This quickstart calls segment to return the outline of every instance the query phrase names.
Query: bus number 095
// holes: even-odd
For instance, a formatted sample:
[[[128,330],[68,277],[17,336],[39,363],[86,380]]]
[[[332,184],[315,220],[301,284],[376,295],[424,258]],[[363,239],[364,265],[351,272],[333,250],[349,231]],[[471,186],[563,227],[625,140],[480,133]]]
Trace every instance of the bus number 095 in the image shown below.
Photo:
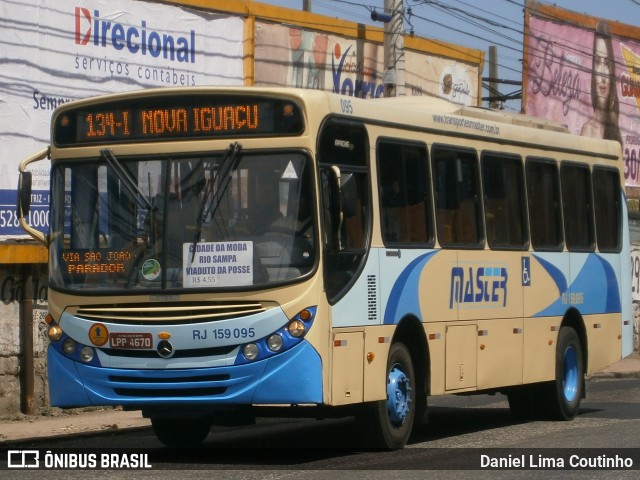
[[[342,99],[340,100],[341,108],[341,112],[345,114],[349,114],[349,115],[354,113],[352,101],[349,99]]]

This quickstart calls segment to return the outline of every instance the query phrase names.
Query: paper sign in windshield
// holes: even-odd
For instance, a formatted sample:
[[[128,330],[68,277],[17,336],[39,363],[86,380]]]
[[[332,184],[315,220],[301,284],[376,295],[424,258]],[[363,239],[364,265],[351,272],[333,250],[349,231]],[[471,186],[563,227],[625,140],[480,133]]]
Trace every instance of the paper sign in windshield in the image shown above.
[[[247,241],[237,242],[215,242],[183,243],[183,286],[189,288],[243,286],[253,284],[253,242]]]

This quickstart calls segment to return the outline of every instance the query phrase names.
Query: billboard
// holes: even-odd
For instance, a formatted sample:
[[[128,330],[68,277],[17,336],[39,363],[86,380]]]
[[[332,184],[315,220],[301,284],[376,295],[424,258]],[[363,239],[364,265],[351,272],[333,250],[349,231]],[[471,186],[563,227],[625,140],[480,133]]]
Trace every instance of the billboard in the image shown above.
[[[625,181],[627,186],[634,187],[640,186],[640,132],[638,128],[640,121],[640,29],[625,28],[620,24],[578,14],[549,6],[539,7],[533,2],[529,2],[525,22],[525,66],[523,72],[523,84],[524,92],[523,109],[524,113],[565,124],[573,134],[616,140],[622,144]]]
[[[318,89],[363,98],[376,98],[384,95],[384,47],[379,43],[291,26],[277,25],[265,22],[257,22],[255,33],[255,84],[265,86],[282,86]],[[470,105],[479,105],[478,94],[479,65],[412,50],[405,49],[405,95],[427,95],[445,98],[459,104]]]
[[[19,228],[15,212],[18,163],[49,143],[51,113],[60,103],[96,95],[152,87],[243,84],[243,18],[198,11],[152,2],[125,0],[1,0],[0,5],[0,142],[3,151],[0,161],[0,240],[24,236],[24,232]],[[48,230],[48,213],[49,169],[38,163],[34,170],[31,225],[44,231]]]
[[[367,98],[379,97],[384,93],[382,30],[333,19],[328,23],[316,15],[250,2],[256,23],[245,18],[247,5],[241,0],[207,0],[208,10],[187,8],[200,3],[188,0],[167,3],[138,0],[0,0],[0,143],[3,155],[0,161],[0,242],[27,237],[18,225],[15,205],[19,161],[49,144],[51,114],[58,105],[68,101],[102,94],[152,87],[247,84],[314,88]],[[479,105],[480,75],[484,58],[482,52],[416,38],[406,38],[405,43],[405,91],[407,95],[436,95],[464,105]],[[43,231],[48,229],[49,169],[43,161],[32,168],[34,189],[29,224]],[[284,18],[287,26],[259,19]],[[307,25],[319,25],[316,30]]]

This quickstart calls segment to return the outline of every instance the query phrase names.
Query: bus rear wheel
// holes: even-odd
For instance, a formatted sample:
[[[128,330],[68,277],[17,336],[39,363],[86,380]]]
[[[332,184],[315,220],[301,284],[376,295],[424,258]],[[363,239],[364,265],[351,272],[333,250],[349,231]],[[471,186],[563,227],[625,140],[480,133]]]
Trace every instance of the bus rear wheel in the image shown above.
[[[555,373],[555,381],[524,385],[513,387],[507,392],[510,409],[515,418],[519,420],[550,419],[555,420],[572,420],[578,413],[581,400],[584,395],[584,368],[582,346],[578,335],[573,328],[565,326],[560,329],[557,341]]]
[[[414,422],[416,405],[416,383],[414,370],[410,354],[407,348],[403,343],[397,342],[392,345],[389,354],[387,364],[387,381],[386,388],[387,398],[366,407],[364,414],[360,418],[366,438],[373,448],[398,449],[405,447],[411,433]]]
[[[581,400],[584,395],[584,369],[582,345],[575,329],[565,326],[560,329],[557,342],[556,359],[556,380],[545,385],[545,392],[543,404],[543,415],[550,418],[560,420],[572,420],[578,413]]]
[[[177,418],[152,418],[151,423],[155,434],[159,441],[165,445],[171,447],[197,447],[205,440],[209,433],[211,426],[211,421],[207,419]]]

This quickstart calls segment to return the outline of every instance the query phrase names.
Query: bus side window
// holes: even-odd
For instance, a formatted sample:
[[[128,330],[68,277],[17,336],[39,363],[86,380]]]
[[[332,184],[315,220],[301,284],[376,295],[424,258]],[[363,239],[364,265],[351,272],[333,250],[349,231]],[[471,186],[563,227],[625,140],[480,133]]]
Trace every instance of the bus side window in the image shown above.
[[[622,197],[619,171],[615,169],[608,169],[601,167],[594,167],[592,179],[593,179],[594,201],[598,250],[602,252],[619,252],[622,244]]]
[[[483,222],[482,222],[478,167],[475,151],[442,146],[434,146],[432,150],[433,166],[433,176],[436,207],[436,223],[439,241],[442,246],[468,246],[478,248],[483,247]]]
[[[591,185],[590,170],[588,165],[563,162],[561,166],[561,184],[566,245],[569,250],[582,251],[593,251],[595,246],[595,239]]]
[[[380,189],[380,198],[381,226],[384,244],[401,244],[405,245],[416,244],[422,245],[433,244],[433,223],[431,219],[431,201],[428,172],[426,148],[422,145],[405,144],[386,140],[380,142],[377,148],[378,156],[378,173]]]
[[[532,245],[535,250],[544,250],[557,251],[562,249],[563,243],[562,218],[560,207],[560,190],[557,165],[553,160],[538,158],[528,158],[526,162],[526,179],[531,238]]]
[[[524,172],[521,158],[514,155],[507,155],[500,153],[485,152],[482,156],[482,168],[487,241],[491,248],[516,249],[524,249],[528,243],[528,223],[526,219],[526,211],[524,181]]]

